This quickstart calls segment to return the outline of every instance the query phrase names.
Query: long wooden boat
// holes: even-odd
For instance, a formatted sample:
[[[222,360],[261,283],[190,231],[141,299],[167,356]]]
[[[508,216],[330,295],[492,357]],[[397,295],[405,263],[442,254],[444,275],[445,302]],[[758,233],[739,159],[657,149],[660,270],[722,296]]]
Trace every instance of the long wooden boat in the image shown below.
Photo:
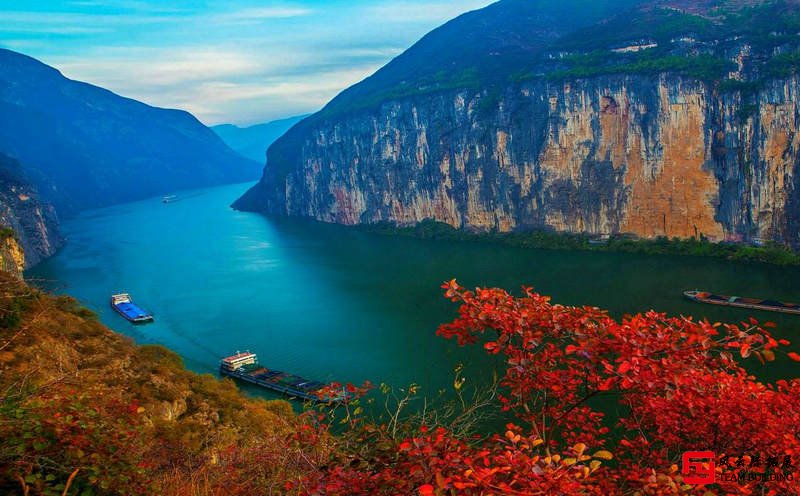
[[[291,398],[296,398],[314,402],[335,403],[347,400],[351,395],[344,391],[333,396],[322,394],[321,391],[326,385],[320,382],[310,380],[294,375],[275,370],[268,369],[258,364],[257,354],[248,352],[238,353],[222,359],[220,363],[220,373],[224,375],[260,386],[285,395]]]
[[[133,302],[129,294],[125,293],[111,295],[110,304],[114,310],[131,323],[137,324],[153,322],[154,318],[151,314]]]
[[[727,306],[758,310],[778,312],[783,313],[800,315],[800,305],[792,303],[783,302],[774,300],[763,300],[759,299],[724,295],[717,295],[709,292],[695,291],[685,291],[684,296],[692,301],[716,305]]]

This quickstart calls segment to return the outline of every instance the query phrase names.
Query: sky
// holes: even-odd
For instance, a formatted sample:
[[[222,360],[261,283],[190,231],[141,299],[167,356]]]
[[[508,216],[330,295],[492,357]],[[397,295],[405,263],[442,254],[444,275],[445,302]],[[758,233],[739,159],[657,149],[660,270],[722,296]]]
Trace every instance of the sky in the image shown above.
[[[32,56],[60,70],[65,76],[104,87],[118,93],[156,106],[188,110],[208,125],[230,123],[248,125],[316,111],[344,89],[371,74],[431,30],[462,13],[489,5],[493,0],[293,0],[0,0],[0,46]]]

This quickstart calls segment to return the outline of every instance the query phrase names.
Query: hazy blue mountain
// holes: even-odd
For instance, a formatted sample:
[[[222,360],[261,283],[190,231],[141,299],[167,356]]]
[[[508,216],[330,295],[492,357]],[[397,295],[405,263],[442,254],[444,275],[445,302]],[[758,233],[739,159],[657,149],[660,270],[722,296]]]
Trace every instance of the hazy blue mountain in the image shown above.
[[[245,157],[261,163],[265,162],[266,152],[269,146],[293,126],[308,115],[302,115],[246,127],[241,127],[230,124],[224,124],[210,127],[214,132],[231,148]]]
[[[57,70],[27,56],[0,48],[0,149],[24,165],[25,172],[45,199],[51,201],[62,215],[88,208],[141,199],[181,189],[201,187],[257,179],[261,164],[245,159],[227,147],[217,135],[185,111],[156,108],[92,85],[67,79]]]

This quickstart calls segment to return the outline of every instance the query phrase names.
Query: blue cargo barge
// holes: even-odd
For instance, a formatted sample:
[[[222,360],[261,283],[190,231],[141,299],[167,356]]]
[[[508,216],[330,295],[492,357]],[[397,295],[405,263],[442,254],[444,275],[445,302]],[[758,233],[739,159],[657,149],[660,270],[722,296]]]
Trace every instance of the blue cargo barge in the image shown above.
[[[233,355],[223,359],[220,364],[220,374],[251,383],[291,397],[315,402],[330,403],[342,402],[350,398],[349,394],[344,391],[340,394],[333,396],[322,393],[325,384],[275,370],[271,370],[259,365],[256,354],[246,352]]]
[[[154,318],[151,314],[140,307],[133,302],[129,294],[125,293],[115,294],[111,296],[111,305],[114,310],[127,320],[133,323],[146,323],[153,322]]]

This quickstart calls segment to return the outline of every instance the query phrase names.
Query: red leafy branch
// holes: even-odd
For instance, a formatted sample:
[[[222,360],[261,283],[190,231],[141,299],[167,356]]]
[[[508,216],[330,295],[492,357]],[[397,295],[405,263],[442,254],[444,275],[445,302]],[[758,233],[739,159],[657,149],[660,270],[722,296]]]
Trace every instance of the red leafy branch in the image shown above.
[[[476,446],[442,428],[425,430],[396,444],[394,457],[366,466],[336,463],[317,474],[305,494],[591,494],[800,494],[800,486],[790,481],[751,480],[727,482],[721,478],[712,486],[697,487],[686,484],[677,465],[684,450],[702,450],[739,457],[752,453],[765,457],[793,457],[800,465],[800,380],[763,384],[747,373],[738,360],[754,357],[765,363],[775,360],[777,349],[790,343],[777,340],[754,319],[739,325],[714,323],[652,312],[616,320],[598,308],[559,306],[527,287],[519,298],[500,289],[480,288],[470,292],[452,280],[443,286],[446,297],[460,304],[458,319],[440,327],[437,334],[465,346],[481,343],[488,354],[503,356],[504,364],[498,408],[515,414],[518,422]],[[800,358],[794,351],[788,357]]]

